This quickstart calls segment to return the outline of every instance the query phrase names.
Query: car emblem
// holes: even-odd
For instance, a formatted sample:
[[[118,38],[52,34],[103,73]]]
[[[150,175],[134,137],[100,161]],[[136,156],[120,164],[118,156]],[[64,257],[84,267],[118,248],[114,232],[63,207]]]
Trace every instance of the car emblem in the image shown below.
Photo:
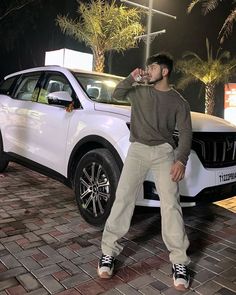
[[[226,138],[226,150],[229,151],[233,148],[234,142],[235,141],[228,139],[230,138]]]

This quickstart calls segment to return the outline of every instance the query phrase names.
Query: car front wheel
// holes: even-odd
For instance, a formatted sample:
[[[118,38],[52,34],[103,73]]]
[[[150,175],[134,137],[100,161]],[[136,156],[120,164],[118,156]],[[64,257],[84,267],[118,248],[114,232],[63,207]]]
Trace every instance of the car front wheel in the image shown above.
[[[98,148],[100,149],[95,149],[85,154],[79,162],[76,169],[74,186],[77,204],[78,204],[79,210],[83,218],[89,223],[93,225],[100,226],[104,224],[109,214],[115,198],[115,194],[120,174],[120,171],[116,162],[110,151],[104,148]]]

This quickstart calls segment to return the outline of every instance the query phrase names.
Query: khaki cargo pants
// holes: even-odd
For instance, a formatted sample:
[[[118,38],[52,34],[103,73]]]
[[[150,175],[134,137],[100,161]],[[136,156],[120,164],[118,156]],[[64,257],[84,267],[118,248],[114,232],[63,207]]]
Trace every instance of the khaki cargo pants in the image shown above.
[[[135,205],[139,190],[142,185],[148,170],[151,169],[153,173],[161,204],[161,219],[162,237],[165,244],[170,253],[170,261],[174,264],[179,263],[187,265],[190,261],[189,257],[185,254],[189,245],[189,241],[185,232],[182,212],[179,200],[178,184],[172,181],[170,173],[171,167],[174,161],[174,152],[172,146],[166,143],[156,146],[149,146],[135,142],[131,143],[123,168],[116,193],[116,198],[105,226],[102,239],[102,250],[103,254],[110,255],[115,257],[120,254],[123,249],[122,245],[117,242],[128,232]]]

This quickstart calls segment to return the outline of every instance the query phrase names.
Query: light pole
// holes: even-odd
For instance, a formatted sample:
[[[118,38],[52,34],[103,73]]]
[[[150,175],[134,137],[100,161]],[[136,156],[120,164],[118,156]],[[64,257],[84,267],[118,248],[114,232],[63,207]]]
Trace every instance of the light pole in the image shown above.
[[[147,36],[146,53],[146,61],[149,56],[150,54],[150,36],[152,24],[152,14],[153,4],[153,0],[149,0],[149,8],[148,15],[147,32]]]
[[[149,0],[149,6],[144,6],[134,2],[126,0],[122,0],[120,1],[137,7],[138,7],[148,11],[147,31],[147,34],[146,34],[136,37],[136,39],[141,39],[146,38],[146,60],[149,56],[150,55],[150,51],[151,37],[154,36],[154,37],[158,35],[166,32],[166,30],[165,29],[160,31],[158,31],[151,33],[152,21],[152,13],[155,13],[163,15],[171,18],[176,19],[176,16],[171,15],[161,11],[153,9],[153,0]]]

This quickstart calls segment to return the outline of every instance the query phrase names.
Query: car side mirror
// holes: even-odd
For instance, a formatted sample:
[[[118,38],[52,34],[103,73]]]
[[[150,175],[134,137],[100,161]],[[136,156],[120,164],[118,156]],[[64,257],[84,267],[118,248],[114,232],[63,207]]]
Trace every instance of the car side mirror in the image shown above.
[[[73,100],[70,94],[66,91],[58,91],[50,93],[47,95],[48,103],[50,104],[59,105],[68,106]]]

